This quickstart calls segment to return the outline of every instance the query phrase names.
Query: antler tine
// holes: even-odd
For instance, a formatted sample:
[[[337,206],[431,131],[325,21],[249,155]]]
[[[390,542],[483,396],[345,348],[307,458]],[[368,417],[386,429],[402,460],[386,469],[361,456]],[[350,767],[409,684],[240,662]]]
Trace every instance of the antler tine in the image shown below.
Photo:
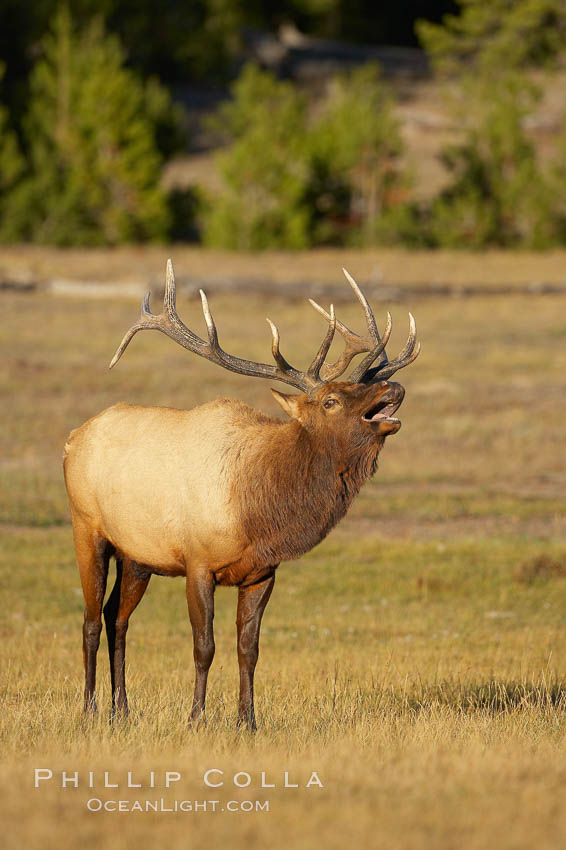
[[[166,265],[166,277],[164,299],[164,307],[169,316],[176,316],[176,285],[173,265],[171,259],[169,258]]]
[[[383,366],[389,362],[385,350],[387,344],[388,344],[392,330],[392,317],[388,311],[385,329],[381,340],[358,365],[349,377],[349,381],[353,383],[359,383],[362,378],[378,357],[380,357],[380,365]]]
[[[280,336],[277,326],[268,318],[266,320],[270,326],[272,337],[272,355],[277,365],[282,371],[289,372],[293,367],[289,364],[281,353],[279,348]]]
[[[113,368],[120,358],[134,335],[140,330],[147,328],[161,329],[159,321],[160,317],[151,313],[149,306],[151,293],[148,291],[142,300],[140,320],[130,328],[124,336],[109,365],[109,369]]]
[[[141,327],[133,326],[124,336],[111,361],[109,365],[109,369],[112,369],[118,361],[131,340],[135,334]]]
[[[330,314],[316,302],[310,298],[308,300],[311,305],[318,312],[330,323]],[[352,333],[339,319],[336,319],[336,328],[341,334],[345,334]]]
[[[141,315],[139,321],[132,326],[126,333],[109,365],[110,370],[116,364],[133,337],[139,330],[152,329],[161,331],[189,350],[202,355],[207,343],[187,328],[179,318],[176,311],[176,286],[172,260],[167,260],[165,292],[162,312],[156,315],[151,312],[149,306],[151,293],[147,292],[142,301]]]
[[[369,333],[376,339],[379,340],[379,336],[375,317],[369,304],[362,291],[354,279],[344,267],[342,270],[346,278],[350,284],[364,311],[366,318]]]
[[[353,383],[361,382],[367,383],[388,378],[397,371],[415,360],[420,352],[420,343],[417,343],[417,335],[414,317],[409,313],[410,328],[407,342],[397,358],[389,362],[385,349],[390,337],[392,326],[391,316],[388,311],[386,327],[380,340],[373,312],[361,289],[347,270],[343,269],[345,275],[364,310],[367,326],[367,333],[364,337],[352,331],[340,321],[336,321],[336,328],[346,342],[345,350],[337,361],[333,364],[326,366],[323,377],[325,381],[333,380],[345,371],[353,358],[358,354],[368,352],[366,356],[349,376],[348,380]],[[331,317],[322,307],[310,299],[311,305],[330,323]],[[376,367],[371,368],[378,356],[381,360]]]
[[[386,326],[382,338],[377,337],[377,344],[374,337],[358,335],[340,321],[336,319],[336,329],[345,340],[346,346],[342,354],[335,363],[326,365],[323,377],[325,381],[331,381],[344,373],[355,356],[362,353],[370,352],[363,362],[366,370],[384,350],[391,334],[392,324],[391,316],[388,312]],[[312,306],[330,323],[331,316],[318,304],[314,300],[308,299]]]
[[[320,380],[320,370],[323,365],[334,337],[336,326],[336,318],[333,304],[330,305],[329,325],[325,336],[316,355],[310,365],[307,371],[308,375],[316,380]]]
[[[387,324],[382,338],[380,338],[374,314],[364,294],[354,279],[347,270],[343,269],[345,275],[361,305],[366,319],[367,329],[367,334],[362,336],[354,332],[340,321],[336,321],[336,328],[346,342],[345,350],[335,363],[326,366],[323,377],[325,381],[331,381],[343,374],[354,357],[358,354],[369,352],[350,377],[350,382],[357,382],[381,354],[382,365],[388,362],[385,349],[391,333],[392,324],[390,313],[387,314]],[[313,300],[309,299],[312,306],[330,323],[331,317],[324,309]]]
[[[204,291],[201,288],[199,291],[201,298],[203,314],[206,322],[210,349],[217,350],[219,346],[217,330],[211,313],[206,295]]]
[[[420,342],[417,342],[417,335],[416,324],[413,315],[409,311],[409,336],[405,345],[397,358],[383,363],[372,369],[368,370],[362,379],[364,383],[371,383],[378,380],[383,380],[388,378],[400,369],[408,365],[416,359],[420,352],[421,348]]]

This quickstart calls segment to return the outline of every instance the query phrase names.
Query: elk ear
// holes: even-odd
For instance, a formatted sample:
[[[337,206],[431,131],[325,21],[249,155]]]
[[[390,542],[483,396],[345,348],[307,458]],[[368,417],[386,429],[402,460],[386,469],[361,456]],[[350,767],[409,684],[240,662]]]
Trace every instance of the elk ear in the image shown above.
[[[270,389],[274,398],[288,416],[294,419],[300,419],[301,407],[300,402],[301,396],[285,394],[274,389]]]

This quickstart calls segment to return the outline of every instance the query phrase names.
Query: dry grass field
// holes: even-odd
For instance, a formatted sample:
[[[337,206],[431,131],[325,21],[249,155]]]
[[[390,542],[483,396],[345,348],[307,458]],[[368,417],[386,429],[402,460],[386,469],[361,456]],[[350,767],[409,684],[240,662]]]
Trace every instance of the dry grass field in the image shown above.
[[[193,246],[176,245],[166,249],[162,246],[119,247],[112,249],[71,249],[61,250],[44,246],[3,246],[0,250],[0,280],[5,277],[11,280],[58,281],[138,284],[142,295],[148,283],[163,287],[165,258],[170,253],[173,257],[178,277],[189,277],[197,281],[212,282],[228,278],[257,280],[263,282],[287,283],[308,282],[337,285],[341,282],[340,268],[344,266],[353,271],[359,281],[384,282],[398,286],[416,283],[425,287],[429,284],[450,282],[455,286],[480,282],[488,291],[495,285],[537,284],[541,282],[566,283],[566,250],[558,249],[544,253],[523,251],[519,254],[495,250],[480,253],[459,251],[407,251],[397,249],[363,250],[316,249],[307,253],[269,252],[262,255],[203,250]]]
[[[178,273],[213,277],[241,271],[272,279],[338,283],[341,264],[364,280],[378,267],[388,281],[483,281],[487,295],[471,298],[418,298],[392,305],[394,328],[391,353],[405,341],[408,308],[416,315],[424,353],[399,376],[408,391],[401,412],[404,428],[386,443],[379,471],[329,538],[301,561],[282,565],[265,615],[257,677],[258,734],[236,733],[235,593],[221,588],[217,594],[217,652],[210,676],[207,729],[186,728],[192,683],[192,649],[182,581],[155,577],[130,626],[128,641],[129,720],[109,724],[109,679],[104,636],[99,655],[99,717],[86,723],[81,715],[82,670],[81,649],[82,604],[61,471],[62,446],[69,430],[117,400],[184,407],[228,394],[276,414],[267,382],[231,375],[183,351],[160,334],[139,334],[112,373],[106,367],[124,331],[137,316],[138,305],[129,298],[99,299],[4,292],[0,383],[3,406],[0,439],[1,727],[0,805],[4,848],[57,848],[332,848],[351,846],[389,850],[463,850],[566,847],[566,297],[487,294],[492,283],[564,279],[566,255],[349,254],[326,252],[290,258],[281,255],[238,259],[183,249],[172,251]],[[216,295],[211,303],[225,348],[240,355],[269,361],[268,314],[280,326],[283,350],[293,362],[306,363],[322,335],[321,319],[307,306],[265,292],[265,296]],[[167,252],[155,249],[106,253],[2,251],[1,270],[87,280],[157,278]],[[193,811],[89,812],[89,799],[116,801],[192,801]],[[204,329],[197,300],[179,299],[179,314],[197,331]],[[202,775],[210,768],[223,770],[224,786],[207,788]],[[80,773],[79,788],[61,788],[61,770]],[[361,326],[354,303],[338,311],[345,323]],[[34,789],[34,768],[52,769],[54,778]],[[236,788],[231,778],[240,771],[250,774],[250,786]],[[180,772],[180,781],[164,788],[164,771]],[[304,787],[315,770],[324,787]],[[127,772],[143,788],[127,788]],[[119,788],[104,788],[104,771]],[[258,801],[270,810],[244,810]]]

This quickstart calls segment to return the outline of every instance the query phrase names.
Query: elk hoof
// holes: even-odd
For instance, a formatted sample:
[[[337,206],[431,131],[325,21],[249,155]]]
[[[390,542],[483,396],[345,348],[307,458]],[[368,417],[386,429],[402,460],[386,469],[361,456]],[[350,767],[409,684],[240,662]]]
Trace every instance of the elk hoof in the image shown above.
[[[205,711],[201,709],[196,709],[198,710],[193,710],[189,716],[187,724],[189,728],[194,729],[198,729],[204,727],[206,727],[207,723]]]
[[[85,716],[96,716],[98,713],[98,708],[95,696],[91,695],[89,696],[85,696],[83,712]]]

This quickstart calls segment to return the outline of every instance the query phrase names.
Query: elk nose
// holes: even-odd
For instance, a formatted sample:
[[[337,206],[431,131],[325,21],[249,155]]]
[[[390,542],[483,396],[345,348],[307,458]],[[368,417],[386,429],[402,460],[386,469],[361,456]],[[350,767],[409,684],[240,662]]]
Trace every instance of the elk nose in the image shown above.
[[[385,382],[389,384],[388,385],[394,392],[397,398],[403,400],[405,393],[405,389],[400,383],[396,382]]]

